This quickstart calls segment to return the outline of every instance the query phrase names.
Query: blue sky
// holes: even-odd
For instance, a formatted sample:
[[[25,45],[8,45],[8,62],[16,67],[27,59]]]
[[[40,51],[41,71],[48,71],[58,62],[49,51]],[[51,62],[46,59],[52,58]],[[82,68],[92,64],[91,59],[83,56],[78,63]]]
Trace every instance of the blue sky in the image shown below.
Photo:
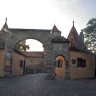
[[[62,31],[62,35],[66,37],[67,37],[68,34],[72,26],[72,22],[74,19],[75,23],[75,26],[79,34],[82,28],[86,27],[86,25],[89,19],[94,18],[96,17],[96,0],[0,0],[0,29],[3,25],[7,16],[8,20],[8,26],[12,28],[28,28],[35,29],[33,28],[42,29],[52,29],[53,26],[55,22],[55,24],[58,28],[58,29]]]

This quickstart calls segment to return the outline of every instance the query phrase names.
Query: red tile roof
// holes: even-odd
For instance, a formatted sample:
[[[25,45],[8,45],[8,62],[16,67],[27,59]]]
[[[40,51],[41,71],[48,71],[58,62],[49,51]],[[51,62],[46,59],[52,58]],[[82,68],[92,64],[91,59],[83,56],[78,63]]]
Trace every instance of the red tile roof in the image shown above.
[[[44,57],[44,52],[35,52],[31,51],[33,52],[24,52],[24,53],[27,57],[31,57],[35,58],[38,57],[39,58]]]

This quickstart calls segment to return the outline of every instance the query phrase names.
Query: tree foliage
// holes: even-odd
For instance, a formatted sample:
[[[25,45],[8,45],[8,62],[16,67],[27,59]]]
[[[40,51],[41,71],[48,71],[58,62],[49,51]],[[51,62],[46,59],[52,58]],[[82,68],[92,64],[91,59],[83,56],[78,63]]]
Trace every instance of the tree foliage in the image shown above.
[[[25,40],[20,42],[16,45],[16,49],[20,51],[24,51],[29,50],[30,46],[29,48],[29,45],[26,45],[26,41]]]
[[[96,53],[96,18],[93,18],[89,20],[87,24],[86,29],[85,27],[82,31],[84,32],[85,44],[89,50],[90,50],[94,53]]]

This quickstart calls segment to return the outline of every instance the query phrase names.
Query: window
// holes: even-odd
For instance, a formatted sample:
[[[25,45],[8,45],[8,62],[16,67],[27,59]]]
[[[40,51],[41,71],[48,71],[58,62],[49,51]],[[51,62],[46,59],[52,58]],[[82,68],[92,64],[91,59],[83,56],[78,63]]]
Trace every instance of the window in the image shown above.
[[[72,59],[71,62],[72,64],[76,64],[76,60],[74,59]]]
[[[78,58],[77,59],[77,67],[86,67],[86,59]]]

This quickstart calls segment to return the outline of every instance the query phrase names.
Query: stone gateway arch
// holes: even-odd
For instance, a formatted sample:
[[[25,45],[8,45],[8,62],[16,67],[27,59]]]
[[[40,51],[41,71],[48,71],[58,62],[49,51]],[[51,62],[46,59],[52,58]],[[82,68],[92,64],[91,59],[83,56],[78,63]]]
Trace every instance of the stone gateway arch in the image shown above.
[[[65,61],[65,78],[70,78],[70,72],[69,57],[69,52],[68,43],[69,43],[67,39],[66,39],[62,36],[61,35],[61,31],[59,31],[57,27],[54,24],[54,28],[53,26],[52,30],[38,29],[22,29],[12,28],[8,28],[7,22],[6,21],[2,29],[3,33],[4,31],[5,45],[6,54],[6,58],[12,65],[11,59],[12,61],[13,55],[13,51],[16,45],[19,42],[25,39],[34,39],[39,41],[43,44],[44,50],[44,62],[46,65],[46,71],[48,74],[47,78],[49,78],[54,79],[55,75],[56,58],[58,56],[63,56]]]

